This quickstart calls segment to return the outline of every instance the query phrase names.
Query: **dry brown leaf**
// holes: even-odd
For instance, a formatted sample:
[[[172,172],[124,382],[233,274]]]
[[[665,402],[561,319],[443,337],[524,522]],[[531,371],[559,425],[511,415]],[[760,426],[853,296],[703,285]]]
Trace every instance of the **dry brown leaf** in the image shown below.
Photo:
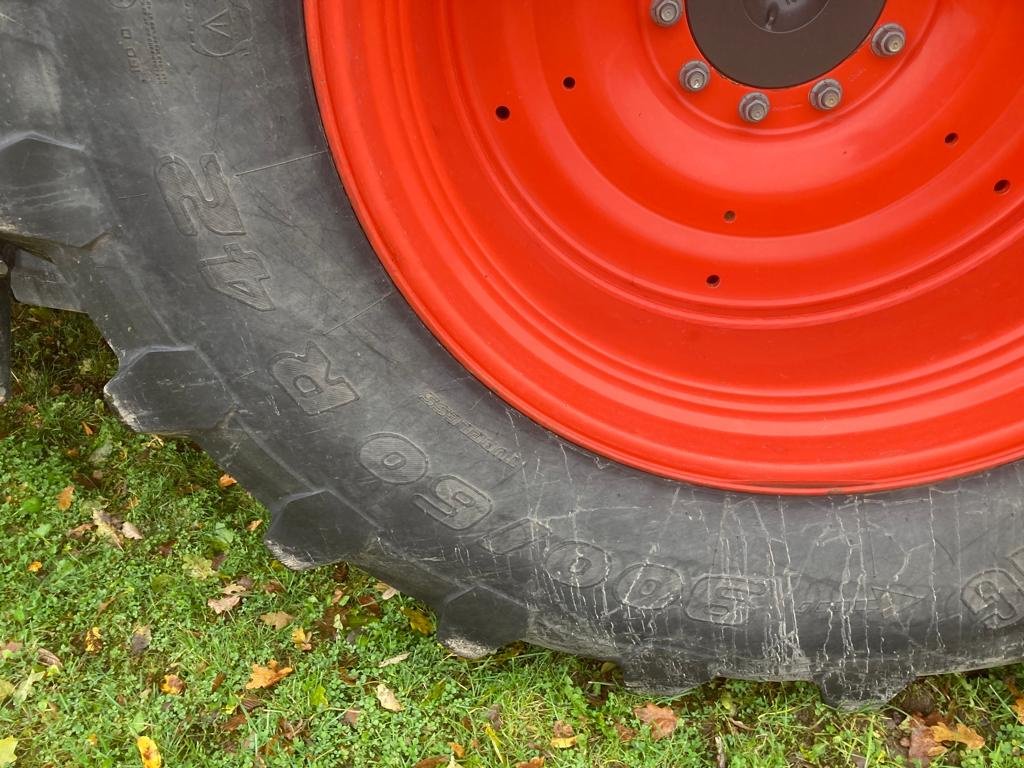
[[[45,667],[52,667],[61,668],[62,664],[59,658],[54,653],[44,648],[39,648],[37,651],[37,658]]]
[[[1019,697],[1015,699],[1012,709],[1017,718],[1020,723],[1024,724],[1024,697]]]
[[[174,674],[168,674],[163,677],[160,687],[161,692],[168,695],[177,696],[181,695],[184,691],[185,687],[184,681],[178,676]]]
[[[69,530],[66,535],[70,538],[78,540],[82,539],[87,532],[91,530],[94,526],[92,523],[84,523]]]
[[[380,593],[380,599],[384,601],[388,600],[399,594],[398,590],[384,582],[378,581],[374,586],[375,590]]]
[[[620,740],[627,743],[633,740],[637,734],[636,730],[627,726],[620,721],[616,721],[614,724],[615,731],[616,731]]]
[[[460,759],[465,756],[465,748],[462,744],[454,742],[449,742],[448,744],[454,756]]]
[[[420,760],[414,764],[413,768],[437,768],[448,763],[450,757],[446,756],[437,756],[425,758]]]
[[[213,610],[215,614],[220,615],[229,611],[238,605],[241,599],[240,595],[231,595],[220,598],[210,598],[207,602],[208,606]]]
[[[83,642],[84,650],[88,653],[96,653],[100,651],[102,647],[102,633],[100,627],[93,626],[85,633]]]
[[[44,567],[41,561],[36,560],[31,563],[27,566],[27,571],[30,573],[37,573]]]
[[[398,712],[404,709],[403,705],[398,701],[393,691],[387,687],[383,682],[377,685],[375,692],[376,697],[381,706],[385,709],[392,712]]]
[[[379,668],[382,668],[398,664],[405,660],[410,656],[410,652],[405,652],[381,661],[378,665]]]
[[[149,736],[139,736],[136,743],[142,763],[143,768],[161,768],[162,764],[162,758],[155,742]]]
[[[652,738],[656,741],[670,736],[677,727],[677,717],[674,711],[669,707],[662,707],[649,702],[641,707],[634,708],[634,715],[642,722],[650,725]]]
[[[60,511],[65,511],[69,509],[73,500],[75,490],[75,486],[73,484],[67,486],[58,493],[57,500],[57,506]]]
[[[121,536],[114,526],[112,518],[107,514],[103,508],[99,506],[94,506],[92,513],[92,517],[96,530],[97,535],[106,540],[119,549],[123,548]]]
[[[309,642],[310,638],[306,633],[304,629],[300,627],[296,627],[291,634],[291,639],[298,650],[304,651],[308,651],[312,649],[311,643]]]
[[[245,689],[250,690],[270,687],[276,684],[294,670],[290,667],[285,667],[281,668],[276,660],[270,660],[266,667],[256,664],[252,664],[252,675],[250,681],[245,685]]]
[[[246,528],[249,533],[254,532],[262,525],[263,521],[262,519],[254,519],[247,524]]]
[[[553,736],[550,741],[551,747],[555,749],[567,749],[575,747],[577,743],[577,737],[572,726],[562,721],[556,721],[553,727]]]
[[[224,473],[226,474],[222,474],[218,480],[218,486],[222,489],[226,489],[233,486],[237,484],[237,482],[231,475]]]
[[[282,629],[294,620],[295,617],[283,611],[278,611],[264,614],[260,616],[260,619],[269,626],[277,630]]]
[[[83,432],[86,436],[91,436],[94,434],[94,430],[84,421],[82,420],[81,425]]]
[[[248,591],[251,584],[247,586],[248,585],[238,582],[232,582],[221,589],[221,593],[226,596],[245,595]]]
[[[144,537],[133,523],[125,521],[121,527],[121,533],[125,538],[133,540],[143,540]]]
[[[516,764],[516,768],[544,768],[545,764],[545,758],[542,756],[532,757],[528,762],[520,762]]]
[[[969,750],[981,749],[985,743],[984,738],[974,730],[961,723],[957,723],[954,729],[943,723],[931,726],[932,737],[937,742],[949,742],[962,744]]]
[[[152,639],[152,635],[150,627],[145,625],[141,625],[136,628],[131,637],[129,643],[129,648],[131,655],[137,656],[143,653],[149,646]]]
[[[354,725],[357,723],[361,713],[359,710],[349,709],[344,712],[342,717],[343,721],[349,725]]]

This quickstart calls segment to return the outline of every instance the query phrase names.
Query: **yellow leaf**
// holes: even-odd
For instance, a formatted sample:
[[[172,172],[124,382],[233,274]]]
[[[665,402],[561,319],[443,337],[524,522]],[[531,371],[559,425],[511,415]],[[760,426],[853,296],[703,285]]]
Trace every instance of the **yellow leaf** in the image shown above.
[[[17,759],[16,750],[18,739],[11,737],[6,737],[0,740],[0,766],[9,766],[14,765]]]
[[[262,525],[263,521],[262,519],[256,519],[249,522],[246,527],[249,532],[254,532]]]
[[[237,482],[231,475],[224,473],[226,474],[222,474],[218,480],[218,486],[222,489],[226,489],[237,484]]]
[[[972,750],[979,749],[984,746],[985,740],[977,732],[961,723],[957,723],[955,729],[951,729],[948,725],[941,723],[931,727],[932,737],[937,742],[948,742],[961,743],[968,749]]]
[[[1017,697],[1012,707],[1012,709],[1017,718],[1020,723],[1024,724],[1024,697]]]
[[[149,736],[139,736],[136,743],[142,762],[143,768],[161,768],[162,764],[162,758],[155,742]]]
[[[552,748],[559,749],[566,749],[575,747],[577,742],[577,736],[572,736],[570,737],[553,737],[550,741]]]
[[[294,616],[281,611],[263,614],[259,617],[264,623],[273,628],[278,630],[282,629],[294,620]]]
[[[375,693],[378,701],[383,708],[392,712],[398,712],[404,709],[403,705],[399,703],[395,695],[383,682],[377,685]]]
[[[42,569],[43,565],[40,561],[36,560],[29,564],[27,567],[28,572],[33,573],[37,573]]]
[[[424,612],[415,608],[408,607],[404,607],[400,610],[408,619],[410,627],[415,631],[422,634],[427,635],[431,634],[434,630],[434,623],[430,616]]]
[[[286,667],[280,668],[277,660],[270,660],[265,668],[257,664],[252,664],[252,675],[250,680],[245,686],[245,690],[250,690],[270,687],[274,685],[293,671],[292,667]]]
[[[98,626],[93,626],[85,633],[84,640],[84,648],[87,653],[97,653],[102,647],[101,630]]]
[[[69,509],[72,503],[75,489],[75,485],[69,485],[60,491],[57,497],[57,506],[60,511],[65,511]]]
[[[499,739],[495,730],[490,723],[485,723],[483,727],[485,734],[488,738],[498,758],[499,762],[504,762],[504,758],[502,753]]]
[[[291,638],[297,649],[304,651],[309,651],[312,647],[309,638],[304,629],[300,627],[297,627],[292,631]]]
[[[181,678],[173,674],[164,675],[160,688],[162,692],[168,695],[179,696],[184,692],[185,685]]]

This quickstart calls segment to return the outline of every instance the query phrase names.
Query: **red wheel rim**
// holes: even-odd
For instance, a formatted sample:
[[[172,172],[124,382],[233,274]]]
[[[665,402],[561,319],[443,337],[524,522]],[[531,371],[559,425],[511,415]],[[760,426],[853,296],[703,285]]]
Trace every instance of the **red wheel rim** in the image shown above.
[[[768,91],[770,116],[757,126],[741,121],[736,105],[751,89],[714,72],[706,90],[688,94],[676,79],[681,65],[701,55],[685,22],[664,29],[651,22],[649,0],[490,3],[305,1],[311,60],[324,123],[347,192],[383,264],[421,318],[463,364],[507,401],[564,437],[611,458],[666,476],[730,489],[816,493],[894,488],[973,472],[1024,456],[1024,269],[1024,201],[1024,66],[1018,52],[1024,5],[966,0],[889,0],[876,26],[897,22],[908,32],[905,51],[887,59],[871,52],[871,37],[827,76],[843,84],[843,103],[827,114],[809,106],[810,84]]]

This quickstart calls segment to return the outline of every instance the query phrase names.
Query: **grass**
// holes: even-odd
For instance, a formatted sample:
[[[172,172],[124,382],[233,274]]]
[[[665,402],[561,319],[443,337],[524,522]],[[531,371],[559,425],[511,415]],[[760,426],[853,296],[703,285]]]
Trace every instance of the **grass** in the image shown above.
[[[0,736],[14,739],[18,766],[141,766],[136,739],[146,735],[157,744],[166,766],[484,766],[611,767],[906,766],[909,712],[934,713],[978,731],[986,746],[971,751],[957,745],[932,765],[1020,766],[1024,732],[1011,707],[1024,678],[1024,666],[920,680],[891,707],[878,712],[840,714],[822,706],[812,685],[718,681],[668,703],[679,723],[673,735],[658,740],[633,712],[648,700],[625,692],[611,666],[519,645],[478,663],[458,660],[433,641],[427,610],[401,595],[386,599],[374,577],[345,566],[295,574],[274,561],[260,542],[266,511],[238,486],[220,487],[221,470],[190,443],[132,434],[106,408],[100,391],[116,364],[91,324],[83,317],[23,307],[16,310],[15,397],[0,413],[0,646]],[[253,666],[273,660],[294,670],[271,688],[246,690]],[[245,590],[237,606],[219,616],[207,605],[233,583]],[[572,726],[576,745],[558,749],[551,744],[558,721]],[[380,683],[392,691],[404,709],[391,713],[377,701]],[[275,611],[295,618],[278,630],[260,618]],[[185,684],[178,696],[160,689],[169,674]],[[123,538],[120,521],[132,523],[144,538]],[[292,637],[298,628],[308,637],[309,651]]]

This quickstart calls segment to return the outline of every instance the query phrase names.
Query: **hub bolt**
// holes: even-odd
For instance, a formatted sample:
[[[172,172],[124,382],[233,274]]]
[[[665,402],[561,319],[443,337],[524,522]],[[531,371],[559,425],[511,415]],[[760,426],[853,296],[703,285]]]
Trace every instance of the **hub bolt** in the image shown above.
[[[669,27],[675,25],[680,19],[682,15],[682,9],[680,0],[653,0],[651,7],[651,15],[654,22],[658,25],[664,27]]]
[[[710,71],[708,67],[704,62],[697,60],[693,60],[684,65],[679,74],[679,80],[682,87],[689,92],[697,92],[701,91],[707,87],[710,81]]]
[[[767,117],[770,110],[770,102],[768,98],[765,94],[758,92],[746,94],[739,103],[739,114],[744,121],[751,123],[759,123]]]
[[[890,57],[898,55],[905,49],[907,40],[906,32],[900,24],[890,23],[884,25],[877,30],[872,39],[872,49],[878,55],[884,57]]]
[[[838,107],[842,100],[843,94],[843,90],[841,84],[837,81],[833,79],[823,79],[814,85],[810,92],[809,97],[810,103],[817,109],[823,111],[830,111]]]

